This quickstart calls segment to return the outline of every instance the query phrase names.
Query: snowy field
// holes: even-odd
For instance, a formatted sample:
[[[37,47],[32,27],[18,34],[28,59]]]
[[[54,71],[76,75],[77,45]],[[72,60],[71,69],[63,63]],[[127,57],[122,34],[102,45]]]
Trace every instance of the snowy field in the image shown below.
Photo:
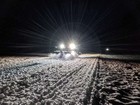
[[[0,105],[93,105],[91,104],[98,105],[140,105],[140,63],[135,63],[131,62],[127,63],[119,61],[111,60],[104,60],[96,58],[91,58],[86,56],[72,60],[64,60],[50,59],[47,57],[0,57]]]
[[[140,105],[140,63],[135,63],[131,62],[127,63],[121,61],[109,60],[99,60],[99,64],[98,69],[96,74],[96,78],[97,80],[95,85],[96,91],[96,92],[94,91],[95,98],[93,98],[100,101],[96,102],[97,105],[101,103],[101,105]]]
[[[93,57],[91,58],[98,57],[103,58],[112,59],[125,60],[133,60],[137,61],[135,60],[140,61],[140,55],[117,55],[103,54],[84,54],[80,55],[81,58],[86,57],[86,58],[90,58]]]

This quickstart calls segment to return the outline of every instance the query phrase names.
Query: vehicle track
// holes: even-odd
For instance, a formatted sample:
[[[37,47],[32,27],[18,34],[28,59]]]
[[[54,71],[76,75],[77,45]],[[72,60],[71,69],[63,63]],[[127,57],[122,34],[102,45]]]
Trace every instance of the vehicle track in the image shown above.
[[[64,82],[71,78],[72,75],[76,74],[79,70],[85,66],[86,65],[81,65],[81,67],[77,68],[75,69],[77,70],[73,70],[73,71],[68,73],[68,74],[65,75],[67,76],[62,77],[58,82],[49,88],[49,90],[53,91],[50,93],[49,94],[46,98],[50,98],[52,95],[53,94],[54,94],[56,88],[57,88],[61,89],[59,88],[64,84],[62,83],[66,83]]]
[[[69,73],[55,84],[52,88],[49,88],[49,90],[51,90],[49,94],[48,94],[46,98],[49,105],[50,103],[57,104],[76,104],[81,105],[85,103],[83,102],[85,98],[87,98],[86,94],[85,94],[88,89],[89,91],[90,84],[91,84],[91,80],[93,80],[93,77],[92,76],[94,72],[94,70],[96,66],[97,59],[93,60],[85,60],[84,65],[82,65],[79,67],[75,69],[75,67],[73,71]],[[74,95],[74,92],[77,92],[78,94],[78,96],[76,97],[83,96],[81,97],[77,100],[72,100],[75,98],[71,95]],[[76,89],[76,88],[80,89],[80,91]],[[88,85],[89,87],[87,87]],[[81,94],[80,92],[81,90]]]
[[[51,104],[56,105],[60,104],[67,105],[75,105],[73,104],[83,105],[84,101],[87,97],[87,92],[89,89],[91,82],[93,79],[93,74],[95,70],[97,59],[90,59],[86,58],[88,59],[79,59],[66,61],[60,60],[41,59],[37,59],[34,61],[29,63],[27,62],[20,64],[22,66],[9,66],[12,67],[7,69],[1,70],[1,72],[0,77],[2,81],[0,81],[0,88],[2,88],[2,91],[0,91],[0,95],[5,96],[2,98],[2,102],[0,99],[0,104],[3,104],[3,102],[8,102],[11,104],[17,103],[30,104],[38,103],[38,105],[41,104],[47,104],[47,105]],[[8,89],[14,91],[14,92],[6,94],[7,90]],[[13,100],[14,98],[14,101],[10,101]]]

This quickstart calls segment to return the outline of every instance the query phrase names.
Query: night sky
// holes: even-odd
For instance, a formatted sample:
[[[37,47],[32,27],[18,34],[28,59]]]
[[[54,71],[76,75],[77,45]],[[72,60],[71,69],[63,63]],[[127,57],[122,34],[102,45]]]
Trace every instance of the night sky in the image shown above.
[[[78,45],[78,49],[82,52],[87,53],[93,52],[100,53],[98,52],[105,53],[105,48],[110,48],[110,53],[126,54],[130,53],[131,54],[140,54],[140,0],[4,0],[0,2],[0,54],[17,54],[40,53],[46,53],[50,52],[54,50],[55,46],[62,42],[66,43],[72,41]]]

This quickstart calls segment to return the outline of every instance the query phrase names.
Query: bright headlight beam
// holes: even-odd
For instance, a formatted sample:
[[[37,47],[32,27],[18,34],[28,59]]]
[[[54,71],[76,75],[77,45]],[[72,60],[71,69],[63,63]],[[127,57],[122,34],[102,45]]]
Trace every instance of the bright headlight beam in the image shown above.
[[[60,49],[64,49],[65,47],[65,45],[64,44],[60,44],[59,48],[60,46]]]
[[[76,49],[76,45],[73,43],[72,42],[69,46],[70,49],[72,50]]]

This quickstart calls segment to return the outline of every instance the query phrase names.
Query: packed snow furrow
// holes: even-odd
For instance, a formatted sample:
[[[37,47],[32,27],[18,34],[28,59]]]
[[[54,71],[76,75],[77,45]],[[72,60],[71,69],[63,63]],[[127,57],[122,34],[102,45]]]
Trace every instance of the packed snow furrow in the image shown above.
[[[97,68],[98,64],[97,66],[98,59],[94,59],[96,60],[92,66],[91,69],[91,75],[89,79],[90,79],[90,83],[88,84],[88,88],[86,90],[86,95],[83,101],[83,105],[91,105],[92,99],[94,93],[93,88],[95,84],[96,78],[96,74]]]
[[[89,97],[87,98],[88,100],[86,104],[89,105],[101,105],[99,103],[99,99],[97,98],[98,96],[97,95],[98,87],[97,89],[98,82],[97,78],[98,78],[99,69],[100,65],[99,64],[99,59],[98,62],[96,64],[96,68],[94,74],[93,72],[93,76],[91,84],[89,89],[90,93]],[[89,101],[89,102],[88,103],[88,101]]]
[[[65,65],[62,66],[61,68],[57,68],[56,71],[53,69],[54,72],[50,76],[51,76],[51,78],[53,78],[52,76],[55,74],[55,77],[57,76],[58,77],[57,75],[61,73],[61,76],[59,76],[60,81],[61,80],[61,78],[65,78],[67,76],[67,74],[71,73],[71,72],[75,72],[75,68],[78,68],[79,66],[85,65],[82,63],[77,64],[77,62],[79,62],[79,60],[76,61],[73,61],[72,63],[69,63],[69,62],[65,63]],[[56,81],[55,83],[59,81]],[[53,86],[54,84],[52,84]],[[59,70],[58,69],[59,69]],[[54,78],[55,79],[55,78]]]
[[[64,85],[65,81],[67,81],[70,77],[71,79],[71,77],[73,74],[78,72],[81,68],[85,66],[86,65],[82,65],[82,66],[73,71],[69,73],[61,79],[55,84],[53,85],[55,86],[50,87],[49,91],[50,89],[52,92],[48,94],[50,95],[46,96],[47,99],[51,97],[57,89],[57,88],[60,89],[60,87],[63,88],[60,86]],[[54,90],[54,91],[53,92],[53,90]]]
[[[87,65],[88,69],[86,69],[84,68],[83,72],[85,69],[86,72],[82,75],[84,76],[81,75],[82,78],[83,77],[81,82],[80,80],[81,84],[78,86],[77,87],[81,86],[80,87],[82,86],[83,90],[82,90],[84,94],[81,94],[81,97],[84,97],[80,99],[80,102],[78,102],[78,99],[76,104],[83,104],[83,102],[86,96],[86,90],[90,87],[88,87],[91,82],[91,76],[93,75],[94,69],[92,67],[93,65],[92,64],[88,66]],[[96,62],[95,60],[94,63]],[[76,79],[79,80],[81,79]],[[91,72],[92,70],[92,74]],[[79,75],[78,77],[80,77]],[[79,82],[78,80],[77,82]],[[96,65],[96,64],[95,63],[95,65]],[[90,73],[90,74],[89,75],[89,73]],[[88,75],[85,75],[86,74]],[[76,87],[76,84],[75,85]]]
[[[16,67],[13,69],[9,69],[1,71],[0,80],[0,104],[20,104],[20,103],[24,104],[28,104],[28,105],[36,103],[44,104],[53,103],[53,104],[58,102],[59,104],[62,100],[65,100],[65,103],[69,103],[71,101],[72,104],[73,102],[72,98],[68,97],[68,99],[61,95],[60,93],[64,93],[60,90],[62,89],[66,90],[65,85],[69,83],[69,80],[75,80],[76,76],[81,73],[82,77],[79,78],[80,79],[85,76],[83,76],[86,72],[86,70],[83,70],[89,68],[86,66],[91,64],[87,64],[89,60],[83,60],[79,59],[67,61],[60,60],[40,59],[42,60],[37,59],[33,61],[35,62],[33,63],[38,63],[40,64],[28,64],[27,62],[21,63],[22,67]],[[76,85],[73,87],[81,86],[83,85],[76,83],[70,85]],[[52,94],[51,98],[46,98],[48,95],[48,93],[55,93],[53,94]],[[65,92],[69,93],[68,89]],[[54,86],[56,88],[50,88]],[[27,64],[30,66],[25,66]],[[79,81],[77,78],[77,82],[79,82]],[[74,97],[76,95],[75,93]],[[54,98],[54,102],[53,100]]]
[[[94,71],[95,66],[96,64],[94,63],[98,61],[95,60],[91,60],[85,59],[87,60],[82,60],[86,62],[86,65],[78,70],[77,68],[78,71],[73,73],[72,75],[65,79],[64,80],[61,85],[58,86],[57,89],[55,89],[52,93],[50,98],[49,96],[48,102],[55,104],[56,103],[63,104],[65,105],[70,104],[75,105],[73,104],[82,105],[83,103],[83,99],[84,99],[86,94],[86,90],[88,87],[91,81],[91,77],[89,76],[92,76]]]

